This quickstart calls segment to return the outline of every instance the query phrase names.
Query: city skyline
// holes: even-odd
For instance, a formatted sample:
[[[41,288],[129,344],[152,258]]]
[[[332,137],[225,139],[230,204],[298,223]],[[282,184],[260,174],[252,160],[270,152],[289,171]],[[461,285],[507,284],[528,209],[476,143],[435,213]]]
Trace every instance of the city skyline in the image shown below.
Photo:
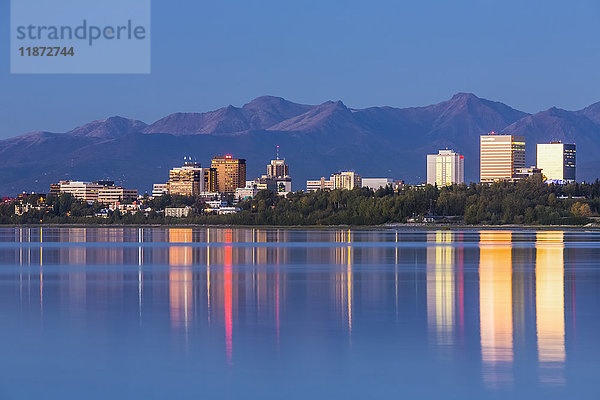
[[[465,182],[478,180],[479,156],[477,142],[481,134],[493,131],[527,138],[526,167],[536,164],[535,143],[559,140],[565,143],[585,144],[578,155],[578,178],[587,181],[594,180],[600,170],[600,161],[594,156],[600,147],[595,138],[600,130],[599,105],[594,105],[574,113],[556,109],[530,116],[501,103],[480,98],[470,93],[458,93],[445,102],[422,108],[394,109],[383,107],[364,109],[351,109],[342,103],[328,102],[318,105],[299,104],[275,97],[263,97],[255,99],[240,108],[230,107],[201,114],[171,114],[149,125],[138,121],[115,117],[92,122],[62,134],[36,132],[0,142],[0,194],[13,194],[25,191],[42,191],[50,183],[63,179],[93,180],[100,178],[110,178],[122,185],[137,187],[143,191],[150,190],[156,178],[151,180],[151,171],[158,176],[179,163],[183,155],[206,161],[215,154],[236,154],[248,157],[248,176],[259,176],[264,173],[263,160],[273,158],[275,145],[280,145],[288,162],[295,165],[294,174],[297,182],[320,176],[327,171],[357,170],[364,176],[384,176],[402,179],[408,183],[426,182],[426,172],[422,167],[427,154],[449,147],[465,157]],[[361,152],[355,151],[353,143],[361,143]]]

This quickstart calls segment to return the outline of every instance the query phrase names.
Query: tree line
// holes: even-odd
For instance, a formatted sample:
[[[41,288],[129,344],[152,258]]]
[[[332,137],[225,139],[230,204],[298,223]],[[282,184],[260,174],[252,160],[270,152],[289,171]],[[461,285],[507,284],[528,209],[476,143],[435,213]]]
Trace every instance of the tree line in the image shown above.
[[[89,205],[66,194],[46,198],[49,209],[42,211],[33,210],[20,216],[14,214],[14,205],[0,205],[0,224],[76,223],[127,224],[216,224],[249,225],[375,225],[390,223],[403,223],[410,220],[419,221],[426,217],[434,218],[438,221],[453,221],[468,224],[510,224],[575,225],[588,223],[600,211],[600,182],[559,185],[546,185],[540,177],[534,176],[518,182],[500,182],[492,184],[473,183],[440,187],[430,186],[405,186],[395,191],[390,185],[375,191],[367,188],[348,190],[321,190],[309,193],[296,192],[284,197],[270,191],[261,191],[254,198],[239,202],[240,213],[226,215],[209,215],[204,212],[203,199],[167,195],[143,201],[153,210],[146,215],[140,213],[133,215],[114,211],[106,218],[95,217],[96,213],[104,207],[96,203]],[[186,218],[170,218],[156,212],[170,206],[192,206],[194,211]]]

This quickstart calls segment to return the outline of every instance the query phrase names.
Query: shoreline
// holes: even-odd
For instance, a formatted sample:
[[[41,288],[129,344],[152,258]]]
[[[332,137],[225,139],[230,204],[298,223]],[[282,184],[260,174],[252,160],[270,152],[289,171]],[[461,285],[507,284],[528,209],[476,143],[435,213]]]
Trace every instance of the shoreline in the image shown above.
[[[66,223],[62,224],[10,224],[0,225],[0,228],[58,228],[62,227],[71,228],[172,228],[211,228],[234,229],[277,229],[300,230],[338,230],[345,229],[358,230],[368,230],[391,231],[395,230],[408,231],[451,230],[477,231],[482,230],[518,230],[522,231],[529,230],[539,231],[548,230],[596,230],[600,231],[600,224],[582,225],[518,225],[514,224],[502,225],[490,225],[484,224],[478,225],[456,224],[414,223],[401,223],[377,225],[242,225],[220,224],[91,224]]]

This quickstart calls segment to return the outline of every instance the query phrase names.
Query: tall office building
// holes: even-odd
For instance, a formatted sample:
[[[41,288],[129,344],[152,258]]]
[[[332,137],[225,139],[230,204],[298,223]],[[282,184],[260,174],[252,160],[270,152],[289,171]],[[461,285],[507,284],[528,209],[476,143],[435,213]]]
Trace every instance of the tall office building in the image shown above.
[[[575,182],[576,176],[576,145],[558,142],[550,142],[552,143],[537,144],[537,168],[542,169],[542,174],[550,181],[562,182],[566,183]]]
[[[169,174],[168,189],[170,194],[174,195],[191,196],[195,196],[205,191],[204,187],[205,179],[205,170],[208,168],[201,168],[200,163],[190,162],[185,162],[183,167],[174,168],[170,170]]]
[[[213,157],[211,167],[216,169],[217,179],[217,191],[221,193],[234,193],[236,189],[245,187],[246,181],[246,159],[235,159],[230,155],[226,155],[224,156],[217,156]]]
[[[204,168],[204,192],[209,192],[216,193],[218,188],[217,187],[217,171],[216,169],[211,167],[212,168]]]
[[[498,135],[493,132],[480,137],[480,182],[489,182],[519,179],[516,175],[517,170],[521,168],[525,168],[525,138],[520,136],[508,135]]]
[[[267,177],[269,178],[289,176],[289,167],[284,160],[278,158],[275,160],[271,160],[270,164],[267,165]]]
[[[432,185],[443,186],[464,183],[464,156],[454,152],[453,150],[440,150],[438,154],[427,154],[427,183]]]

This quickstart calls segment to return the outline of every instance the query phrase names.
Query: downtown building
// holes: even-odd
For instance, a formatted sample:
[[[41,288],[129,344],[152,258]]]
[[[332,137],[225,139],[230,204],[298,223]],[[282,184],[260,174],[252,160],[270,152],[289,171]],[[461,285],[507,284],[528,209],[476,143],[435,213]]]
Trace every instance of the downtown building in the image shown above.
[[[77,199],[88,202],[94,202],[98,200],[98,191],[104,187],[104,186],[96,183],[80,181],[60,181],[58,184],[58,189],[56,186],[52,187],[51,185],[51,194],[55,193],[57,189],[60,194],[66,193],[70,194]]]
[[[489,134],[480,136],[480,181],[489,183],[500,181],[511,181],[521,179],[518,175],[519,170],[525,169],[525,138],[521,136],[509,135],[498,135],[493,132]]]
[[[576,145],[573,143],[552,142],[550,143],[537,144],[537,166],[541,171],[547,182],[552,183],[573,183],[576,179]]]
[[[365,187],[376,191],[377,190],[386,187],[390,185],[395,188],[400,184],[392,178],[364,178],[364,176],[361,180],[361,187]]]
[[[136,189],[126,189],[120,186],[108,186],[99,189],[97,201],[102,204],[106,205],[118,203],[132,203],[136,201],[138,196],[138,193]]]
[[[446,150],[439,150],[438,154],[427,154],[427,184],[436,185],[439,187],[464,183],[464,156],[457,153],[452,150]]]
[[[285,196],[291,192],[291,187],[292,181],[289,175],[289,167],[284,160],[278,157],[274,160],[271,160],[269,165],[268,163],[266,167],[266,175],[264,175],[251,181],[247,181],[244,187],[235,189],[235,198],[238,200],[242,200],[254,197],[262,190],[267,190],[272,191],[280,195]]]
[[[192,162],[185,162],[184,166],[171,169],[169,173],[169,180],[167,184],[167,190],[171,195],[196,196],[206,192],[215,192],[217,188],[217,171],[212,168],[202,168],[200,163]],[[155,186],[157,192],[164,188]]]
[[[307,180],[306,187],[307,192],[329,189],[328,190],[340,189],[351,190],[362,187],[362,179],[360,175],[352,171],[346,171],[332,174],[328,180],[324,176],[319,180]]]
[[[223,193],[235,193],[237,188],[244,188],[246,184],[246,159],[235,159],[230,155],[226,155],[224,156],[216,156],[212,158],[211,166],[216,172],[216,192]]]
[[[284,159],[279,159],[279,151],[278,151],[276,160],[271,160],[267,167],[267,174],[258,179],[259,188],[275,191],[277,194],[285,196],[292,191],[291,184],[292,186],[292,180],[289,174],[289,166]]]
[[[73,181],[60,181],[59,183],[51,184],[50,195],[58,195],[64,193],[70,194],[77,199],[83,201],[90,203],[95,202],[99,202],[105,204],[112,204],[118,202],[132,202],[137,200],[137,190],[133,189],[126,189],[120,186],[115,186],[113,181],[97,181],[93,182]]]

